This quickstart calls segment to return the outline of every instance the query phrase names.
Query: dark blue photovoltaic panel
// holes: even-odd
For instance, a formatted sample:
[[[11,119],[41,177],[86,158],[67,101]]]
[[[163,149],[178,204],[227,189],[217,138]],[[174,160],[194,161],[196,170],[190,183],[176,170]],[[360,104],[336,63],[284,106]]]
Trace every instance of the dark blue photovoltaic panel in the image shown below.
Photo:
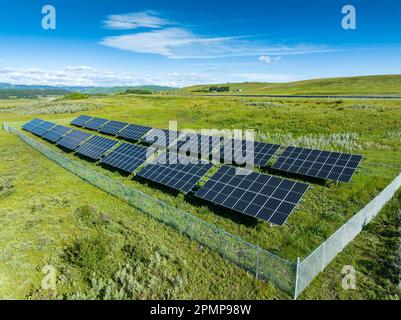
[[[131,174],[143,164],[144,164],[147,159],[147,153],[148,149],[143,147],[127,143],[123,143],[115,149],[109,154],[101,159],[101,162],[106,164],[110,166],[124,171]]]
[[[131,141],[139,141],[145,134],[149,132],[152,128],[146,126],[130,124],[129,126],[125,128],[117,134],[117,136]]]
[[[93,137],[86,141],[82,144],[76,149],[76,153],[85,156],[94,160],[98,160],[108,151],[115,146],[118,142],[118,141],[113,140],[106,138],[98,136],[93,136]]]
[[[209,160],[212,153],[214,152],[216,160],[218,160],[220,150],[223,137],[197,134],[189,133],[180,133],[178,140],[176,144],[178,152],[183,155],[191,156],[195,156],[197,155]]]
[[[23,127],[22,128],[27,131],[32,132],[33,129],[37,126],[44,122],[45,121],[37,118],[36,118],[23,125]]]
[[[97,131],[98,130],[104,125],[108,122],[110,121],[105,119],[99,118],[92,118],[83,125],[84,128]]]
[[[71,124],[79,127],[83,127],[85,123],[93,118],[93,117],[88,116],[84,115],[82,115],[78,117],[71,122]]]
[[[92,137],[92,135],[88,133],[77,130],[72,131],[66,135],[56,143],[59,146],[64,147],[64,148],[72,151],[76,149],[81,143],[90,137]]]
[[[102,126],[99,130],[100,133],[108,134],[111,135],[116,136],[119,131],[120,131],[127,126],[128,126],[128,123],[116,121],[109,121],[109,122]]]
[[[227,166],[222,166],[206,183],[206,184],[195,193],[195,196],[213,203],[253,217],[267,221],[274,224],[280,225],[284,224],[288,217],[299,202],[308,188],[307,184],[280,178]]]
[[[349,182],[354,174],[362,159],[362,156],[343,153],[292,147],[288,147],[272,167],[274,169],[301,175],[306,176],[332,180],[342,182]]]
[[[43,122],[37,126],[33,128],[31,132],[36,135],[41,137],[42,136],[48,131],[52,128],[56,126],[56,125],[57,124],[53,123],[47,121],[45,121]]]
[[[145,143],[161,149],[167,149],[168,146],[177,139],[179,132],[163,129],[155,129],[157,128],[149,130],[146,134],[140,141],[143,143]]]
[[[55,142],[62,138],[63,136],[72,130],[74,130],[72,128],[63,126],[61,125],[57,125],[57,126],[51,129],[41,137],[49,141],[54,143]]]
[[[170,154],[163,152],[156,159],[152,160],[150,164],[144,167],[137,175],[138,176],[146,179],[186,193],[190,192],[198,183],[202,178],[214,165],[210,163],[203,163],[197,159],[193,159],[175,154]]]
[[[245,162],[248,158],[248,164],[253,159],[253,164],[260,167],[264,167],[277,151],[281,145],[265,143],[248,141],[235,139],[225,139],[222,148],[221,146],[220,156],[222,163],[227,164],[231,164],[240,165],[245,164]]]

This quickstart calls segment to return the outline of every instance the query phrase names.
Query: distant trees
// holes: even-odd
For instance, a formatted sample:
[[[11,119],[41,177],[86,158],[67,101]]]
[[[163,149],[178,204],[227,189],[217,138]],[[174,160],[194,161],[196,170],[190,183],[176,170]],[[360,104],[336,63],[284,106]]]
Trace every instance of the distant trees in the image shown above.
[[[61,89],[0,89],[0,99],[24,98],[30,98],[30,99],[39,97],[40,96],[57,96],[64,95],[68,94],[68,91]]]
[[[219,92],[217,93],[226,92],[230,92],[230,86],[211,86],[211,87],[199,89],[198,90],[194,90],[191,92],[201,92],[208,93]]]
[[[68,94],[63,97],[63,99],[68,100],[79,100],[88,99],[89,97],[89,95],[87,94],[77,92],[73,92],[69,94]]]
[[[124,92],[126,93],[123,94],[149,94],[149,95],[154,93],[150,90],[142,89],[130,89]]]

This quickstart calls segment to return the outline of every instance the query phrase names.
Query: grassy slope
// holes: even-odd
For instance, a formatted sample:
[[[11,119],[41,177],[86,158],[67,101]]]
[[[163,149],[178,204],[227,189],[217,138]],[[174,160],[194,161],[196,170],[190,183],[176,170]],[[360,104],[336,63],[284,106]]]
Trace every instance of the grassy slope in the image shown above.
[[[386,75],[384,76],[370,76],[360,77],[338,78],[334,78],[310,80],[287,83],[242,83],[230,84],[231,90],[242,89],[242,92],[230,92],[241,94],[273,94],[296,95],[308,94],[313,95],[350,94],[348,95],[362,95],[401,94],[401,75]],[[180,91],[184,93],[189,93],[195,90],[207,88],[211,85],[201,85],[181,89]]]
[[[396,101],[377,101],[362,106],[351,101],[344,102],[336,101],[327,102],[282,101],[276,104],[266,103],[261,99],[206,98],[148,97],[115,97],[99,99],[93,102],[106,106],[89,114],[161,127],[167,127],[167,120],[178,120],[180,127],[206,128],[241,127],[252,127],[260,131],[260,137],[269,132],[273,135],[265,139],[284,143],[296,138],[298,143],[321,143],[318,134],[322,134],[325,140],[330,133],[356,132],[359,137],[345,143],[368,157],[360,174],[356,175],[353,182],[339,187],[314,185],[300,211],[294,213],[283,228],[271,228],[263,223],[254,223],[238,215],[216,211],[204,206],[194,206],[186,202],[181,196],[171,197],[160,191],[135,182],[131,182],[97,167],[97,169],[145,191],[174,205],[188,210],[206,220],[216,224],[231,232],[291,259],[306,254],[326,237],[346,219],[363,206],[400,171],[399,156],[401,140],[399,129],[401,104]],[[21,115],[14,112],[2,112],[0,116],[5,120],[29,120],[33,115]],[[73,115],[44,115],[47,119],[69,117]],[[340,145],[334,144],[323,147],[339,149]],[[238,292],[238,296],[247,296],[245,292]],[[261,103],[261,107],[255,107],[256,102]]]

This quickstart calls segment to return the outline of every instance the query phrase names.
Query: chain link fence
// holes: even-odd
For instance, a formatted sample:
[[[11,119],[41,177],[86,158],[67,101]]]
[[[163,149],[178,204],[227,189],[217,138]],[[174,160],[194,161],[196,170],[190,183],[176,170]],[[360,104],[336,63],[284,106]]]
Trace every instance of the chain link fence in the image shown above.
[[[394,195],[401,186],[401,174],[364,208],[349,220],[307,257],[302,261],[298,258],[296,263],[291,262],[237,237],[184,211],[167,204],[132,187],[126,185],[68,158],[31,138],[9,124],[3,123],[4,130],[17,135],[26,143],[50,159],[87,182],[124,201],[136,209],[165,224],[172,227],[189,238],[217,252],[224,258],[253,274],[257,278],[267,280],[281,290],[297,298],[320,272],[344,249],[381,210]]]
[[[383,208],[386,204],[394,195],[401,186],[401,173],[397,178],[392,181],[384,190],[365,207],[351,218],[343,225],[331,236],[307,257],[303,261],[298,264],[298,268],[295,292],[295,298],[297,298],[302,292],[312,281],[336,256],[339,253],[346,247],[348,243],[352,241],[363,229]]]
[[[26,143],[47,157],[85,181],[122,200],[138,210],[167,225],[177,230],[191,239],[217,252],[224,258],[251,273],[257,278],[269,281],[278,288],[290,294],[294,293],[296,265],[257,246],[235,236],[186,212],[165,203],[136,189],[89,168],[76,161],[70,159],[26,135],[9,124],[3,124],[3,128],[7,131],[15,134]]]

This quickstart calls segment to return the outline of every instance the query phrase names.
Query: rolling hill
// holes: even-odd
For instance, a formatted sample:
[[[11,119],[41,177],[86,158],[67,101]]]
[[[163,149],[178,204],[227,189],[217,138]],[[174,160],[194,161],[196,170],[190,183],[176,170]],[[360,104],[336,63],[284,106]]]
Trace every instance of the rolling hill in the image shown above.
[[[211,86],[230,86],[230,90],[229,94],[272,94],[295,95],[334,95],[338,94],[353,95],[401,95],[401,75],[379,75],[377,76],[368,76],[341,78],[330,78],[309,80],[286,83],[272,83],[256,82],[234,83],[215,85],[201,85],[182,88],[177,92],[184,93],[206,93]]]

